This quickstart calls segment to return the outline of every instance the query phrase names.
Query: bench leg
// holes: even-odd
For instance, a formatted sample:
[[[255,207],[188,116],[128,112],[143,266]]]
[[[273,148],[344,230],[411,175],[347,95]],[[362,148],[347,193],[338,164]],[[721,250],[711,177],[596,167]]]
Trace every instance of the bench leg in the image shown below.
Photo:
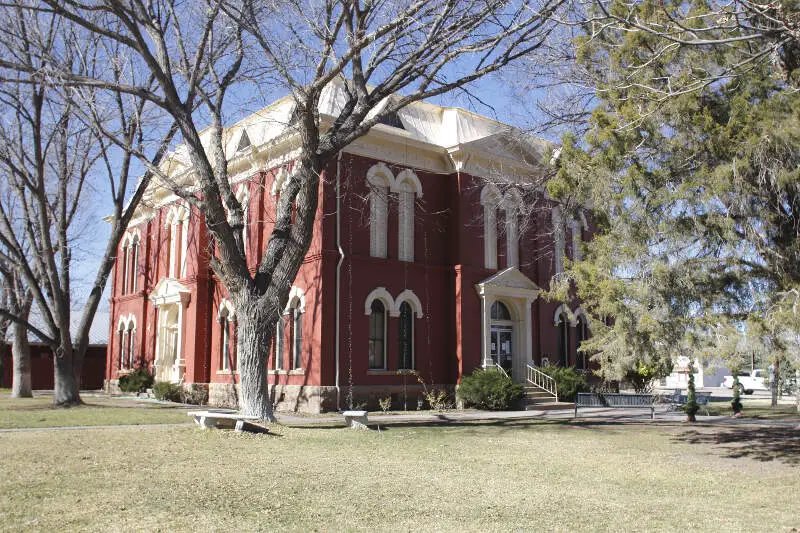
[[[654,406],[651,406],[651,420],[654,420],[655,417],[654,412]]]
[[[575,408],[574,406],[574,418],[577,418],[578,407],[576,402]]]
[[[207,417],[203,416],[201,416],[199,422],[198,422],[203,429],[207,429],[210,427],[208,423]]]
[[[235,426],[235,432],[244,432],[245,422],[244,420],[237,420]]]

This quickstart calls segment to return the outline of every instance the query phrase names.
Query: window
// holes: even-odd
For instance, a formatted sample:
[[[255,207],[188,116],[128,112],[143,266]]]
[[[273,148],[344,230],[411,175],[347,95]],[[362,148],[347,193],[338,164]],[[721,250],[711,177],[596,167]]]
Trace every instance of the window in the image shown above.
[[[422,188],[418,177],[412,170],[406,169],[400,173],[397,177],[394,189],[398,194],[398,229],[399,233],[398,238],[398,259],[401,261],[410,262],[414,262],[414,236],[415,208],[416,196],[422,197]]]
[[[586,317],[578,314],[576,326],[576,340],[577,348],[580,349],[581,343],[589,338],[588,333],[588,326]],[[584,352],[579,350],[576,355],[576,368],[584,370],[588,368],[587,359],[587,354]]]
[[[485,268],[490,269],[497,269],[497,208],[500,196],[497,189],[494,185],[490,184],[484,187],[481,193],[480,201],[483,207],[484,221],[484,260]]]
[[[390,169],[384,163],[378,163],[369,169],[367,173],[367,183],[369,188],[370,216],[370,257],[387,258],[388,207],[389,190],[394,185],[394,177]]]
[[[292,337],[292,348],[293,358],[292,369],[302,369],[302,318],[303,314],[299,308],[295,307],[293,310]]]
[[[124,370],[125,366],[125,332],[121,323],[118,330],[118,350],[119,368]]]
[[[131,314],[126,317],[121,317],[118,324],[118,347],[119,369],[132,369],[135,362],[135,339],[136,321],[135,316]]]
[[[497,301],[492,305],[490,313],[490,318],[493,320],[511,321],[511,316],[509,311],[507,307],[501,302]]]
[[[577,261],[582,260],[581,253],[581,228],[579,220],[572,220],[571,223],[572,252],[572,260]]]
[[[372,301],[370,317],[369,344],[369,369],[386,369],[385,351],[386,343],[386,310],[384,305],[380,300],[376,299]]]
[[[519,226],[518,228],[519,211],[522,203],[522,199],[519,193],[516,189],[511,189],[505,194],[503,202],[504,206],[506,230],[506,268],[519,266]]]
[[[167,247],[168,261],[168,267],[167,276],[172,278],[185,277],[186,273],[186,258],[188,247],[188,234],[189,210],[183,206],[179,205],[173,205],[168,211],[166,219],[166,224],[168,231],[168,243]]]
[[[399,356],[398,369],[414,369],[414,348],[413,313],[411,307],[408,302],[404,302],[400,305],[399,324]]]
[[[242,222],[243,226],[242,231],[242,240],[244,253],[247,254],[248,250],[248,246],[249,202],[249,192],[248,183],[243,183],[238,189],[236,193],[236,199],[241,204],[242,210]]]
[[[275,370],[283,370],[284,344],[284,336],[285,330],[284,326],[285,322],[283,316],[280,316],[276,324],[275,341]]]
[[[133,369],[135,361],[135,327],[131,324],[128,331],[128,368]]]
[[[563,259],[565,252],[565,239],[562,212],[560,207],[558,205],[552,209],[552,219],[554,239],[554,260],[555,274],[561,274],[564,270]]]
[[[559,344],[558,342],[559,356],[559,365],[563,367],[569,366],[569,350],[570,346],[569,325],[569,321],[566,313],[561,313],[559,316],[558,326]]]
[[[127,294],[128,286],[128,271],[129,253],[130,251],[126,243],[123,243],[122,263],[121,286],[121,294],[123,295]]]
[[[229,301],[223,300],[220,304],[220,309],[218,317],[218,322],[220,325],[220,369],[224,371],[234,371],[238,366],[238,362],[235,357],[236,349],[231,334],[235,329],[235,322],[232,307]]]
[[[138,272],[139,252],[139,238],[138,234],[133,237],[132,241],[131,250],[131,260],[132,262],[130,270],[131,271],[130,280],[130,292],[135,293],[137,289]]]

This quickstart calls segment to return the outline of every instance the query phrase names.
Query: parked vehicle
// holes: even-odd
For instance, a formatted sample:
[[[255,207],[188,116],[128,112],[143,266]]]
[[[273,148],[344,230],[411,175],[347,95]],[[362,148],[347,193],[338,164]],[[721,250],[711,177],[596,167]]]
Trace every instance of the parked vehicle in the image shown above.
[[[740,393],[750,393],[755,390],[769,390],[769,384],[767,380],[767,373],[763,370],[757,369],[750,372],[740,372],[738,375]],[[729,375],[728,376],[724,376],[722,386],[732,389],[734,384],[734,377]]]

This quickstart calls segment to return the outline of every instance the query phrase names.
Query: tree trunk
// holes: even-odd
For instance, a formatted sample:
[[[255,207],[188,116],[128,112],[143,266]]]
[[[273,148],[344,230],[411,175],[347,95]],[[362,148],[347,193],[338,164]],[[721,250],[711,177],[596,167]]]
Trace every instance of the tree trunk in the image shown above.
[[[268,315],[253,302],[235,302],[237,321],[237,344],[240,381],[240,389],[239,400],[242,414],[248,416],[256,416],[265,421],[272,422],[276,420],[274,416],[267,386],[267,363],[274,324],[269,320]]]
[[[32,397],[31,363],[27,328],[22,324],[15,322],[13,326],[14,334],[12,349],[12,362],[13,373],[11,397],[16,398],[28,398]],[[27,315],[23,318],[27,319]]]
[[[79,373],[75,366],[74,354],[70,348],[63,353],[60,357],[57,354],[54,358],[54,374],[55,382],[53,402],[54,406],[61,407],[70,407],[83,404],[79,392]]]

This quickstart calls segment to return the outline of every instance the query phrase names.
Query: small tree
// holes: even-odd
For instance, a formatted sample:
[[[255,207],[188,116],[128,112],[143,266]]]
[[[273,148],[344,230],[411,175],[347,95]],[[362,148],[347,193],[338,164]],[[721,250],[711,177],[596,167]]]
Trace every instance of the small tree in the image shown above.
[[[687,414],[687,421],[692,422],[696,422],[696,414],[699,409],[699,407],[696,401],[696,395],[693,363],[690,361],[688,368],[688,377],[687,402],[683,407],[684,412]]]

